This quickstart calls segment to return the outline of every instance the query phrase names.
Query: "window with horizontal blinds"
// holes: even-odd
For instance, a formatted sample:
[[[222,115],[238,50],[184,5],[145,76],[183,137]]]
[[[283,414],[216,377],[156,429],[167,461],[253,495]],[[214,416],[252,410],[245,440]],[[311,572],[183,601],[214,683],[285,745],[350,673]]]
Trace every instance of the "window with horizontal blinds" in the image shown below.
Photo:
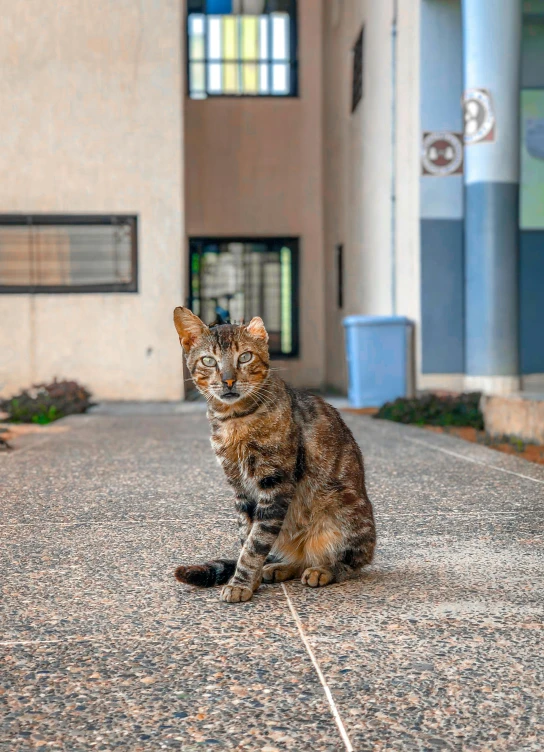
[[[0,292],[137,292],[137,217],[131,216],[22,215],[0,215]]]

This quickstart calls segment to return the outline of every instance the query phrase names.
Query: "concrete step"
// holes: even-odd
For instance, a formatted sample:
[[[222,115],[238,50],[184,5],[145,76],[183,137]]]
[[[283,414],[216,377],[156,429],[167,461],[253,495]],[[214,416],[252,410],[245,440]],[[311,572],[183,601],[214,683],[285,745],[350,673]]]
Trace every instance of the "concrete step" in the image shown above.
[[[482,396],[481,408],[484,415],[485,429],[493,437],[514,436],[528,443],[544,444],[544,395],[519,394],[507,396]]]

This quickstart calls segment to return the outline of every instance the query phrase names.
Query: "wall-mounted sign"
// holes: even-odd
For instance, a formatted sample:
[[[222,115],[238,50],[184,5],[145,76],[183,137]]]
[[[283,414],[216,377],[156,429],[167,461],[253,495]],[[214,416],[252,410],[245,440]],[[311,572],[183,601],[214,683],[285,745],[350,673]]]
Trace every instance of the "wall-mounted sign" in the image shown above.
[[[463,134],[450,132],[439,131],[423,133],[422,150],[422,176],[444,177],[463,173]]]
[[[495,140],[495,116],[491,94],[487,89],[474,89],[465,90],[463,97],[464,123],[464,141],[466,145],[469,145],[484,141],[489,142]]]

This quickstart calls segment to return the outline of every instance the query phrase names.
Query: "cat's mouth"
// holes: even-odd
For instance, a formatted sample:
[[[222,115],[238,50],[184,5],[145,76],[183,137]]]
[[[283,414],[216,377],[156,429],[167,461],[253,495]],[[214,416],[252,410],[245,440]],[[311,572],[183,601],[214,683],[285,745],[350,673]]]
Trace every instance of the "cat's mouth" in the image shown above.
[[[241,395],[237,392],[231,391],[232,392],[227,392],[220,395],[221,400],[232,401],[237,400],[240,396]]]

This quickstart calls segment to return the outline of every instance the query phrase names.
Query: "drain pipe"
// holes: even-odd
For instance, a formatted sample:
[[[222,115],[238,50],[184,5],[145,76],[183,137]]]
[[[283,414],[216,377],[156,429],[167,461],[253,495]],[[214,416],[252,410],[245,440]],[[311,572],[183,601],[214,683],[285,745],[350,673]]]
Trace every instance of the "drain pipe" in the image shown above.
[[[391,30],[391,87],[392,91],[391,102],[391,175],[390,198],[391,220],[390,235],[391,247],[390,251],[391,271],[391,307],[392,315],[396,315],[397,311],[396,294],[397,283],[396,264],[396,208],[397,204],[396,189],[396,173],[397,109],[396,93],[397,83],[397,42],[398,20],[398,0],[393,0],[393,10]]]

